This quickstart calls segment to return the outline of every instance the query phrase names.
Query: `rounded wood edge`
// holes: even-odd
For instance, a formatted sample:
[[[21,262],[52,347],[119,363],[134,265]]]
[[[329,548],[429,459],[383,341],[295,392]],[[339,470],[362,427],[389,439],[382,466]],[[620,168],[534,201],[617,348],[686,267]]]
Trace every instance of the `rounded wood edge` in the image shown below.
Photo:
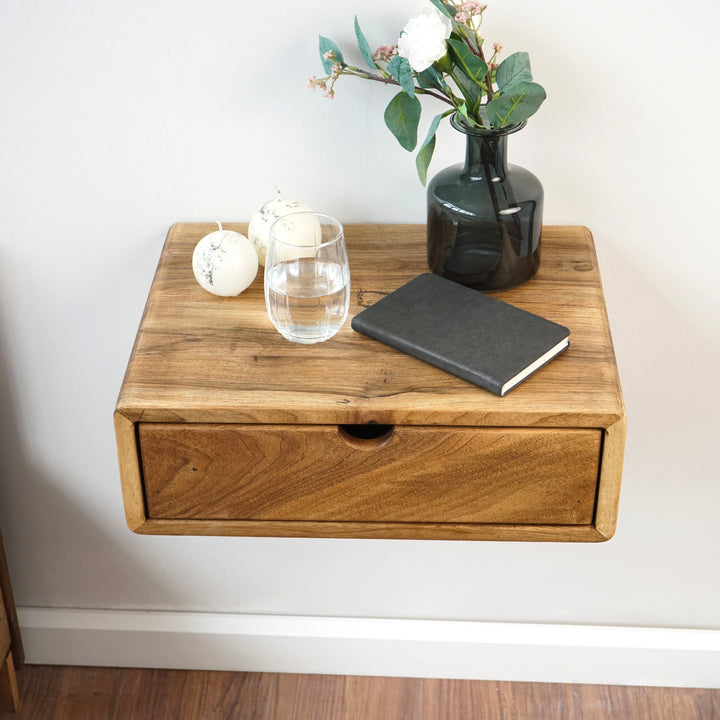
[[[627,422],[626,417],[622,416],[616,423],[606,429],[601,457],[595,525],[599,533],[603,536],[603,540],[608,540],[612,538],[616,531],[621,485]]]
[[[222,536],[249,537],[403,540],[437,540],[549,542],[603,542],[606,538],[592,525],[553,525],[539,526],[408,523],[301,522],[188,520],[148,519],[133,531],[139,534],[164,535]]]
[[[121,412],[116,410],[114,414],[114,423],[121,481],[121,486],[125,510],[126,522],[130,530],[137,533],[139,527],[147,521],[147,516],[138,448],[136,435],[135,424],[124,416]]]

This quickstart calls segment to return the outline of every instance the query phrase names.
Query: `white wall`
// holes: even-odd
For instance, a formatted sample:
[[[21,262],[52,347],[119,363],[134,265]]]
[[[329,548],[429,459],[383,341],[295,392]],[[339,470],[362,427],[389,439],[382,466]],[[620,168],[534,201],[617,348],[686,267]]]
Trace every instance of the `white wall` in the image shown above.
[[[718,198],[717,65],[715,29],[720,21],[719,6],[703,1],[631,0],[618,8],[567,0],[491,2],[486,21],[487,40],[530,51],[536,76],[550,97],[525,130],[511,139],[511,160],[536,171],[546,189],[546,224],[588,224],[595,236],[630,423],[617,535],[601,545],[144,537],[131,534],[124,524],[111,414],[165,232],[175,221],[244,221],[272,194],[272,185],[346,221],[424,221],[425,201],[412,160],[383,127],[382,112],[391,92],[378,85],[343,79],[332,103],[305,88],[306,77],[321,70],[315,44],[319,32],[350,48],[355,11],[373,45],[391,41],[420,1],[341,3],[328,12],[326,2],[243,3],[227,0],[126,0],[52,2],[4,0],[0,25],[0,318],[0,519],[20,606],[638,626],[720,629],[720,473],[717,466],[720,337]],[[459,160],[463,141],[447,126],[441,133],[432,170]]]

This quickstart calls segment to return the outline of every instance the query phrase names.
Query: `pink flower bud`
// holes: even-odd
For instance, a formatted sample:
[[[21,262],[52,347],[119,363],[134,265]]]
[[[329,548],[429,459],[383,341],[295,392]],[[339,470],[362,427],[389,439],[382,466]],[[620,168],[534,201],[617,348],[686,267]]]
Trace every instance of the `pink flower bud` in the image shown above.
[[[397,54],[397,46],[389,46],[383,45],[378,48],[372,56],[374,60],[388,62],[393,56]]]

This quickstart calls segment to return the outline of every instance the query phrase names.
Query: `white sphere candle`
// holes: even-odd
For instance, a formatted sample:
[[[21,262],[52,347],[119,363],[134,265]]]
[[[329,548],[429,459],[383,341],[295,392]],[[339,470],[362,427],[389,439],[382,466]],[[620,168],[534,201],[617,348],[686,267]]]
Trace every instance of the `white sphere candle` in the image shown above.
[[[274,262],[315,257],[316,247],[323,242],[322,225],[315,214],[303,211],[290,213],[279,218],[272,225],[269,231],[270,243],[274,240],[277,244],[274,257]]]
[[[193,272],[197,281],[206,291],[219,296],[236,296],[248,287],[256,277],[258,269],[258,258],[254,247],[246,237],[239,233],[223,229],[218,221],[219,230],[212,232],[201,239],[194,249],[192,261]]]
[[[248,238],[255,248],[260,265],[265,266],[270,228],[275,220],[291,213],[312,211],[310,207],[303,202],[285,199],[276,189],[277,197],[265,203],[251,218],[248,230]]]

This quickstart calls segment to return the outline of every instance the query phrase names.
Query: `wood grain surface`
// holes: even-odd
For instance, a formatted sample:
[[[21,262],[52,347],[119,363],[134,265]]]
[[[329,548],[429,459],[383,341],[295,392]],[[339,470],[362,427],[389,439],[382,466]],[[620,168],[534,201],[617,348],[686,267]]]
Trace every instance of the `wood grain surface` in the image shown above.
[[[19,674],[21,705],[18,713],[0,712],[2,720],[231,720],[530,720],[720,720],[720,690],[682,688],[560,684],[432,679],[253,673],[32,666],[27,664]]]
[[[237,298],[219,298],[204,291],[194,279],[190,262],[194,246],[214,225],[178,224],[171,229],[157,270],[118,403],[118,410],[131,421],[335,424],[376,422],[383,424],[608,427],[624,415],[623,405],[592,238],[586,228],[550,227],[543,229],[541,267],[535,278],[519,287],[495,296],[567,326],[570,330],[570,349],[502,399],[486,391],[352,330],[349,320],[334,339],[308,347],[291,343],[277,333],[266,314],[262,275]],[[424,226],[347,225],[346,232],[351,272],[350,317],[422,272],[426,272]],[[228,229],[245,230],[247,226],[228,224]]]
[[[219,298],[204,291],[192,277],[191,256],[196,243],[215,226],[195,223],[173,225],[165,243],[118,399],[115,422],[128,527],[142,533],[595,541],[611,538],[616,524],[625,433],[624,408],[592,237],[583,227],[544,227],[541,269],[531,282],[496,296],[569,327],[570,349],[502,398],[352,330],[349,321],[331,341],[309,346],[293,344],[278,334],[266,314],[262,276],[237,298]],[[351,272],[350,317],[426,270],[424,225],[347,225],[346,232]],[[395,427],[388,440],[370,452],[336,442],[338,425],[375,424]],[[227,228],[246,232],[246,225],[227,223]]]
[[[149,518],[167,518],[395,522],[569,524],[590,525],[594,510],[601,435],[600,430],[463,428],[399,426],[381,446],[364,448],[346,442],[336,426],[139,424],[139,434]]]

